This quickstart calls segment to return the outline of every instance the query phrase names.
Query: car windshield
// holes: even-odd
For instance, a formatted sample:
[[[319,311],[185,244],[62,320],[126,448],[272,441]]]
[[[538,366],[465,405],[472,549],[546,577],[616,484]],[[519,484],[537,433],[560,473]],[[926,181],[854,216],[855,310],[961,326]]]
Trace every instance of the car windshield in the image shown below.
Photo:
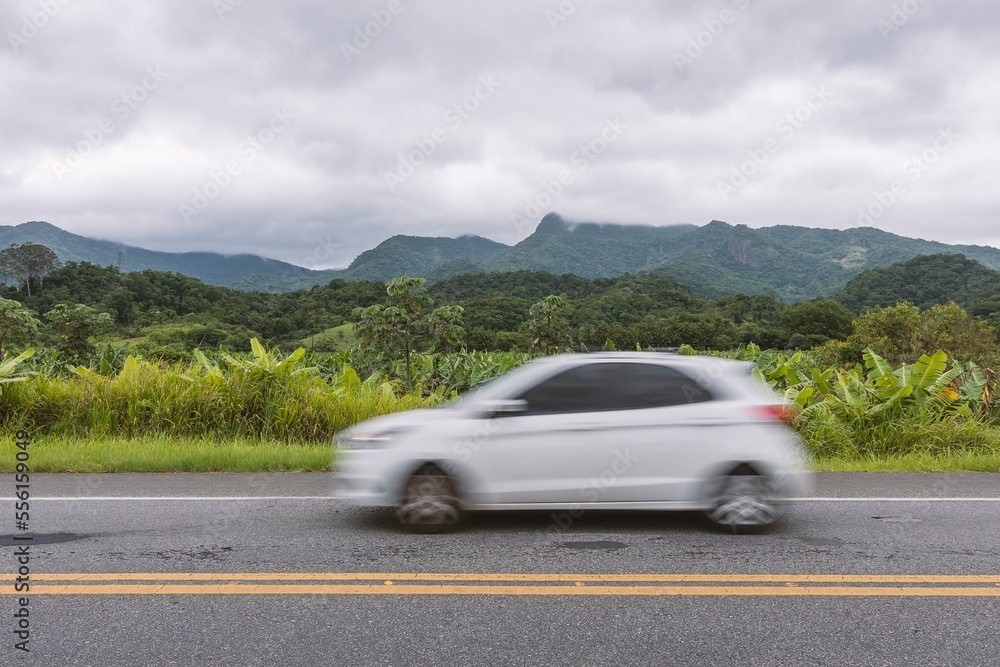
[[[507,398],[507,389],[509,385],[517,384],[522,375],[533,372],[538,362],[529,362],[478,385],[445,405],[450,408],[463,408],[480,401],[498,398]]]

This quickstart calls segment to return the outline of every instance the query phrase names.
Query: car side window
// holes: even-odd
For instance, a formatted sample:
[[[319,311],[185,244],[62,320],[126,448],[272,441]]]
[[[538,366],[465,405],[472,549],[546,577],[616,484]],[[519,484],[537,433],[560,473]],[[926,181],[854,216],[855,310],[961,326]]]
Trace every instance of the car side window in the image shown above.
[[[622,398],[628,409],[635,409],[672,406],[704,402],[712,399],[712,394],[698,383],[681,372],[667,366],[657,364],[631,363],[624,375],[623,390],[624,394]]]
[[[522,414],[533,415],[601,411],[621,409],[620,391],[621,377],[617,371],[621,364],[603,364],[597,363],[578,366],[564,371],[543,381],[539,384],[523,393],[519,398],[527,401],[527,411]]]

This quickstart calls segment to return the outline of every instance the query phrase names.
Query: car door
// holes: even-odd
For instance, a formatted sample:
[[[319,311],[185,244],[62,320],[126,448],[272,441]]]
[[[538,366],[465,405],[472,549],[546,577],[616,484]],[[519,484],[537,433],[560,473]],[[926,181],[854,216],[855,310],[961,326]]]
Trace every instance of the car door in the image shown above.
[[[525,503],[581,503],[597,500],[589,490],[589,481],[597,478],[602,470],[613,463],[606,435],[612,413],[619,403],[619,385],[614,380],[616,364],[586,363],[559,372],[509,398],[526,401],[526,409],[521,413],[498,417],[482,429],[489,433],[467,463],[475,469],[482,493],[476,500],[486,504]]]
[[[664,364],[632,362],[624,365],[620,372],[620,409],[610,413],[606,433],[609,447],[616,455],[616,464],[601,471],[596,488],[602,501],[617,502],[652,502],[688,500],[700,482],[696,477],[719,448],[715,440],[718,430],[710,427],[720,424],[718,406],[711,393],[681,371]]]

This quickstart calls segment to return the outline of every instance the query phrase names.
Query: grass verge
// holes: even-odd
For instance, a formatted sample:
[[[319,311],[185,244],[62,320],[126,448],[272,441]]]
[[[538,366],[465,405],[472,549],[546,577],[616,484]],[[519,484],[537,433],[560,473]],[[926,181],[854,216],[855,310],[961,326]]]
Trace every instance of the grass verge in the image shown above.
[[[822,472],[1000,472],[1000,451],[979,451],[932,455],[924,453],[915,453],[885,457],[869,457],[852,460],[829,458],[818,459],[813,463],[816,470]]]
[[[32,439],[29,447],[31,472],[88,473],[111,472],[302,472],[330,470],[333,451],[330,445],[232,438],[228,439],[183,438],[155,435],[135,438],[99,439],[45,436]],[[873,456],[856,458],[817,457],[814,463],[816,471],[827,472],[1000,472],[1000,450],[979,450],[971,452],[929,453],[923,452],[877,457]],[[0,438],[0,473],[12,473],[15,463],[15,445],[13,436]]]
[[[301,472],[330,470],[333,450],[331,445],[305,444],[237,438],[226,439],[180,438],[156,435],[147,437],[94,439],[55,437],[32,438],[29,448],[31,472],[90,473],[114,472]],[[0,442],[0,472],[7,473],[14,470],[16,446],[13,437],[4,437]]]

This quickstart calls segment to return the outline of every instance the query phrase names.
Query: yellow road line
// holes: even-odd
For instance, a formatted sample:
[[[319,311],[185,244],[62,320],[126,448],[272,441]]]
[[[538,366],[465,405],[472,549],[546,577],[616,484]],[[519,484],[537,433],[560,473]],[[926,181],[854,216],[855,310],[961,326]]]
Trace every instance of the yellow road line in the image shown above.
[[[507,573],[304,573],[287,572],[266,573],[40,573],[31,575],[31,580],[36,582],[167,581],[195,582],[200,581],[222,582],[229,581],[396,581],[531,582],[642,583],[786,583],[845,583],[928,584],[1000,584],[1000,575],[920,575],[916,574],[894,575],[818,574],[607,574]],[[0,582],[12,582],[17,578],[12,574],[2,574]]]
[[[952,575],[908,574],[886,575],[832,574],[596,574],[522,573],[305,573],[286,572],[265,573],[39,573],[32,576],[29,594],[52,595],[485,595],[666,596],[912,596],[1000,597],[1000,575]],[[20,594],[9,584],[0,588],[0,596]],[[13,575],[2,575],[0,581],[13,584]]]
[[[315,584],[98,584],[76,585],[31,585],[30,595],[404,595],[498,595],[545,596],[831,596],[900,597],[1000,597],[1000,587],[984,588],[974,587],[771,586],[639,586],[617,585],[613,586],[557,585],[435,585],[413,584],[396,585],[380,584],[357,585]]]

